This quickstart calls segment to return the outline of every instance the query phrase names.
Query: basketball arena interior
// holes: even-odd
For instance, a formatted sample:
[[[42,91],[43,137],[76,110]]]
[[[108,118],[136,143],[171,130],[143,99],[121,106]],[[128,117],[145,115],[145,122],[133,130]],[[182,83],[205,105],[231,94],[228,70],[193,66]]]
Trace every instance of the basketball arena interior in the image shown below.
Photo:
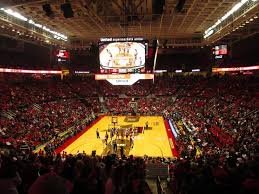
[[[259,35],[259,0],[0,0],[0,194],[255,194],[259,193]]]

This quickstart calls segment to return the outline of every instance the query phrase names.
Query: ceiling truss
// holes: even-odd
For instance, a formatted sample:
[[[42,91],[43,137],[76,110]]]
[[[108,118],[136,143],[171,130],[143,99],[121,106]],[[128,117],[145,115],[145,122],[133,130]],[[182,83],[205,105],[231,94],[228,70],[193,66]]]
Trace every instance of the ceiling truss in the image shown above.
[[[129,0],[70,0],[71,5],[74,12],[74,18],[64,18],[63,13],[60,9],[60,6],[65,0],[2,0],[0,5],[9,7],[17,11],[21,14],[64,34],[69,37],[74,46],[79,42],[78,46],[88,45],[93,42],[97,42],[100,37],[111,37],[132,36],[143,37],[150,40],[158,38],[160,42],[166,41],[168,45],[183,46],[195,45],[198,46],[217,41],[225,36],[217,36],[207,41],[203,41],[203,32],[235,5],[239,0],[186,0],[182,10],[181,11],[175,10],[178,0],[165,0],[162,13],[158,13],[152,5],[152,0],[137,0],[133,1]],[[53,17],[47,17],[41,6],[46,3],[49,3],[54,13]],[[232,29],[226,28],[223,34],[232,33]]]

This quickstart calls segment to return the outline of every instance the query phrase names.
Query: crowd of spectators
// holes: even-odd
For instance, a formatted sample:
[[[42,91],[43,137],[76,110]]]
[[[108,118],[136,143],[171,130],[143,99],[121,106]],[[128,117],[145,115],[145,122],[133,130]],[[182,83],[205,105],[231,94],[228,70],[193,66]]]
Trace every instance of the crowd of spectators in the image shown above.
[[[198,193],[254,193],[258,192],[258,115],[258,79],[253,76],[225,76],[221,77],[185,76],[168,77],[156,77],[154,82],[141,82],[129,87],[116,87],[104,82],[96,82],[91,77],[71,78],[61,81],[54,78],[40,79],[33,78],[20,81],[0,81],[1,114],[0,121],[0,143],[11,145],[17,149],[26,142],[31,148],[52,141],[46,146],[46,150],[53,150],[65,141],[59,135],[72,126],[76,126],[67,133],[67,137],[73,136],[94,120],[101,111],[111,114],[163,115],[166,119],[170,119],[177,130],[176,147],[180,154],[180,159],[156,160],[157,162],[170,164],[170,177],[169,182],[175,193],[190,193],[194,191]],[[0,185],[2,179],[11,178],[18,184],[22,179],[22,184],[18,187],[19,193],[24,193],[28,190],[32,193],[37,193],[35,183],[31,186],[38,176],[51,173],[51,176],[61,176],[67,183],[68,193],[146,193],[150,192],[144,180],[145,159],[124,158],[118,159],[115,155],[102,158],[95,156],[90,157],[83,154],[72,156],[53,155],[49,156],[35,155],[20,158],[11,154],[12,158],[1,155]],[[14,169],[11,165],[21,168],[10,175],[3,169]],[[29,173],[36,173],[28,176],[26,169],[30,168],[35,169]],[[80,122],[86,119],[86,123]]]
[[[5,144],[6,143],[11,144],[18,148],[23,144],[27,144],[32,149],[53,139],[58,138],[59,140],[59,134],[76,125],[70,135],[77,133],[79,129],[83,130],[80,126],[93,121],[96,117],[94,110],[98,111],[98,106],[93,107],[89,104],[87,99],[82,99],[65,84],[59,81],[51,79],[52,80],[28,80],[21,82],[2,82],[1,92],[0,93],[1,105],[0,109],[1,113],[0,122],[0,142]],[[80,123],[83,119],[86,123]]]
[[[87,156],[83,153],[82,153],[75,156],[62,154],[44,156],[40,154],[30,154],[25,158],[18,155],[16,151],[7,154],[0,153],[0,179],[1,193],[8,194],[15,193],[24,194],[28,193],[29,194],[83,194],[85,193],[98,194],[106,193],[104,194],[151,194],[150,189],[145,180],[145,167],[146,161],[142,158],[136,158],[132,156],[119,158],[115,155],[110,155],[103,157],[93,155],[91,156]]]
[[[173,120],[177,123],[182,120],[193,129],[192,131],[188,130],[183,131],[179,138],[179,141],[185,141],[180,143],[180,145],[186,144],[191,145],[187,141],[191,142],[191,140],[198,140],[200,144],[204,143],[207,146],[201,146],[202,149],[210,147],[212,150],[215,146],[223,149],[229,149],[236,145],[240,146],[236,149],[239,150],[243,148],[249,150],[248,146],[255,144],[257,140],[258,131],[256,130],[258,127],[258,102],[256,98],[258,94],[255,83],[255,80],[251,79],[229,79],[208,80],[210,81],[208,83],[200,93],[200,89],[195,87],[191,90],[184,90],[189,92],[181,95],[185,96],[178,97],[167,110],[167,112]]]
[[[215,78],[209,79],[204,82],[197,82],[193,79],[193,84],[184,85],[172,105],[167,108],[165,112],[166,117],[171,119],[178,131],[178,135],[176,139],[177,149],[180,153],[182,159],[172,164],[170,169],[172,177],[170,183],[175,193],[256,193],[259,191],[258,185],[259,181],[258,176],[259,138],[258,127],[258,83],[254,77],[242,77],[236,78],[226,77],[221,79]]]
[[[105,105],[107,107],[109,115],[110,114],[120,114],[120,115],[133,113],[143,115],[160,115],[167,106],[168,105],[168,101],[170,97],[163,97],[165,96],[157,98],[155,97],[135,98],[106,98]]]

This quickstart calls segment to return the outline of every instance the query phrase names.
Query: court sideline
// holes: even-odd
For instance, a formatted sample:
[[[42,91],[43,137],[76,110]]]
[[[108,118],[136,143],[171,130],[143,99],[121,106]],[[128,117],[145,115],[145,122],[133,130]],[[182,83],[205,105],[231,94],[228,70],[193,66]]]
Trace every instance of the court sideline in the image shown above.
[[[144,134],[136,134],[134,141],[134,147],[130,150],[129,155],[140,156],[148,155],[154,157],[160,156],[161,157],[172,157],[172,153],[164,124],[164,120],[162,116],[140,116],[139,121],[135,122],[125,122],[125,116],[118,116],[118,126],[131,124],[134,126],[141,127],[145,126],[146,121],[148,121],[149,125],[152,129],[148,130],[145,130]],[[112,116],[105,116],[90,128],[76,140],[66,148],[63,150],[70,154],[77,154],[78,152],[82,153],[84,151],[87,155],[91,154],[94,149],[97,155],[103,155],[103,152],[106,146],[103,142],[104,137],[107,130],[111,124]],[[97,139],[96,134],[96,130],[98,127],[100,134],[101,139]],[[108,141],[110,141],[110,136]]]

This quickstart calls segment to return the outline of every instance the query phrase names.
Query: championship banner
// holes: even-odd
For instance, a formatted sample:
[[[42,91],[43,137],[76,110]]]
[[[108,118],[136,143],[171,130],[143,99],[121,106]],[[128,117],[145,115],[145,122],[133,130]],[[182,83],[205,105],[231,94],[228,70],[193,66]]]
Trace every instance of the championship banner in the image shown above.
[[[138,81],[138,80],[145,79],[154,79],[154,74],[95,74],[95,80],[106,80],[112,84],[113,85],[132,85]]]

